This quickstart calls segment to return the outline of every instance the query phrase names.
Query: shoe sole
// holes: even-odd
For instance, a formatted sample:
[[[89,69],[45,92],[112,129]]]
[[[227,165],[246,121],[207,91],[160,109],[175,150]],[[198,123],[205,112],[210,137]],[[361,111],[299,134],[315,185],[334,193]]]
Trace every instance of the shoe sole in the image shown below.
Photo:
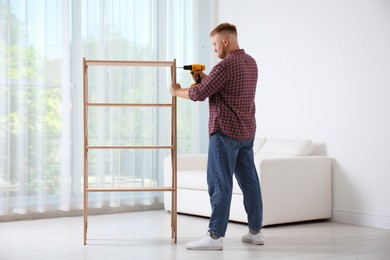
[[[212,250],[216,251],[221,250],[224,248],[222,247],[186,247],[187,249],[192,250]]]
[[[264,245],[264,241],[260,241],[246,240],[242,240],[242,242],[248,243],[256,245]]]

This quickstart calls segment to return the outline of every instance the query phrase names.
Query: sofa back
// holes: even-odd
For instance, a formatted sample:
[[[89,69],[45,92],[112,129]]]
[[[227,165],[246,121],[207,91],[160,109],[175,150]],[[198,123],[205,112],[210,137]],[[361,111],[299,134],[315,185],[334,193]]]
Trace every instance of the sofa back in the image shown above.
[[[254,147],[254,151],[255,155],[266,158],[271,157],[283,157],[304,156],[308,156],[313,152],[314,146],[313,142],[309,139],[294,140],[290,139],[283,139],[271,138],[259,137],[255,139]]]

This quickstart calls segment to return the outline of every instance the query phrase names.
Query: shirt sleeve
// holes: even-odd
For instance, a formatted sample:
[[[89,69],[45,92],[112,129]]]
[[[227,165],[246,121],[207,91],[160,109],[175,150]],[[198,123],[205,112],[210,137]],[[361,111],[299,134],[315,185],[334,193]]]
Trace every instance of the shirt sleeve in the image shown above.
[[[202,82],[193,87],[189,88],[189,98],[194,101],[203,101],[207,98],[219,92],[225,87],[228,80],[228,67],[225,62],[221,61],[213,68],[208,76],[202,80]]]

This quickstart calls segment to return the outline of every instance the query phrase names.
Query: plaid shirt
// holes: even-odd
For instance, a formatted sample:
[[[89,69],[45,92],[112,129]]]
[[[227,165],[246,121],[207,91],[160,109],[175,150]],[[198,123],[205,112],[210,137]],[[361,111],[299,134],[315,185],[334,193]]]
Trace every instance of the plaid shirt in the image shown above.
[[[256,130],[255,107],[255,94],[258,76],[258,68],[255,60],[241,49],[234,52],[230,53],[213,68],[208,76],[202,80],[202,82],[189,89],[189,96],[192,101],[202,101],[209,97],[209,135],[217,131],[219,131],[231,138],[240,141],[254,139]]]

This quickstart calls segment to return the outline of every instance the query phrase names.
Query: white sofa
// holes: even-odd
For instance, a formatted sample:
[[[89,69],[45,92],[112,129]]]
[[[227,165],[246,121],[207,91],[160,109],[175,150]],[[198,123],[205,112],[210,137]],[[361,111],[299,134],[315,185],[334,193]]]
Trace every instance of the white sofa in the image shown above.
[[[271,138],[257,138],[254,145],[255,161],[261,184],[263,203],[263,226],[277,224],[331,218],[331,159],[326,156],[311,155],[314,146],[311,140],[287,140]],[[177,192],[177,209],[179,213],[183,213],[209,217],[211,212],[206,180],[207,154],[197,154],[195,155],[178,155]],[[230,220],[247,223],[247,216],[243,206],[243,195],[234,178],[234,183],[230,214]],[[170,186],[172,173],[170,156],[164,160],[164,181],[166,186]],[[169,192],[164,195],[164,206],[167,211],[171,210],[171,197]]]

